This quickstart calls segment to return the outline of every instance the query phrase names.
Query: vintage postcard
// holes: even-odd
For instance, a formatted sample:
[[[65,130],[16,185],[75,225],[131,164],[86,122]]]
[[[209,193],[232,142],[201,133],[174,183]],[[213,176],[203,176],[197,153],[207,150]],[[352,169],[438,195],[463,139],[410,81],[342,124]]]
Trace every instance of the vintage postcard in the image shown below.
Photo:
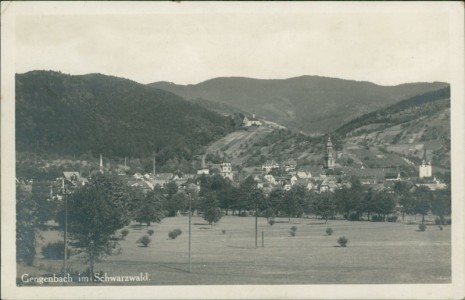
[[[464,173],[465,124],[464,77],[464,5],[459,2],[84,2],[6,2],[1,2],[1,102],[2,298],[11,299],[455,299],[465,298]]]

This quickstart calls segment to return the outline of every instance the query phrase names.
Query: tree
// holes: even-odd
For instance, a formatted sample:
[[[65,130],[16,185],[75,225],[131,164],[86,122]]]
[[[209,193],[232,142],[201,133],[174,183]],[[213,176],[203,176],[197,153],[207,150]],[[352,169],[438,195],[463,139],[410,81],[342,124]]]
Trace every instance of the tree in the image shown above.
[[[142,223],[146,223],[148,228],[152,222],[160,223],[163,218],[165,217],[165,213],[163,205],[166,201],[165,197],[163,195],[160,190],[154,189],[156,190],[148,192],[140,203],[136,211],[135,218],[136,221]]]
[[[415,209],[416,213],[421,214],[422,216],[422,224],[424,224],[424,220],[425,216],[429,211],[431,206],[432,198],[432,194],[428,187],[421,186],[415,191],[416,201],[416,207]]]
[[[408,187],[406,183],[400,182],[396,182],[394,186],[394,191],[397,199],[397,203],[403,208],[401,208],[402,216],[402,221],[404,221],[405,214],[414,214],[416,209],[415,210],[416,206],[415,200],[413,196],[410,192]]]
[[[371,213],[373,213],[375,209],[375,202],[376,192],[371,188],[369,188],[365,194],[363,196],[361,202],[361,211],[367,213],[367,217],[369,221],[370,219]]]
[[[68,230],[70,238],[76,248],[82,249],[87,255],[90,275],[93,281],[93,269],[94,261],[101,260],[105,256],[115,252],[118,243],[111,238],[116,231],[129,223],[128,211],[127,207],[128,203],[129,194],[120,180],[116,177],[96,174],[87,185],[79,188],[68,198]],[[59,221],[62,227],[64,224],[63,211],[61,211]]]
[[[239,194],[237,206],[239,213],[243,210],[254,209],[253,201],[251,200],[251,196],[254,192],[257,187],[257,183],[255,181],[252,176],[248,176],[244,182],[240,185],[238,194]]]
[[[283,201],[285,193],[285,191],[280,187],[277,188],[273,189],[269,195],[268,196],[267,203],[269,203],[269,207],[273,209],[275,214],[277,217],[280,213],[281,205]]]
[[[35,257],[36,252],[35,248],[36,242],[36,231],[39,224],[39,218],[38,216],[39,212],[37,203],[33,201],[31,196],[21,191],[20,188],[17,188],[16,197],[16,258],[18,262],[23,262],[28,265],[32,265]]]
[[[382,192],[377,193],[374,210],[375,213],[382,214],[383,216],[383,220],[385,219],[386,215],[391,214],[395,207],[395,200],[393,196],[385,191],[380,191]]]
[[[399,198],[399,203],[402,207],[402,221],[404,221],[404,216],[405,214],[412,215],[410,214],[415,214],[416,210],[416,202],[415,198],[412,194],[408,193],[401,195],[400,200]]]
[[[284,195],[283,201],[281,204],[281,209],[289,218],[294,217],[300,217],[303,213],[303,209],[305,198],[305,188],[301,186],[297,186],[288,191]]]
[[[449,215],[451,212],[451,190],[449,189],[445,189],[447,190],[443,190],[435,192],[432,196],[431,208],[431,212],[439,218],[440,225],[444,225],[444,217],[445,215]]]
[[[188,205],[188,198],[186,194],[182,191],[178,192],[171,197],[171,198],[166,200],[164,209],[168,212],[169,217],[170,216],[175,216],[178,211],[184,211]]]
[[[330,192],[324,192],[318,195],[315,195],[313,205],[313,210],[315,214],[320,216],[325,219],[325,223],[327,223],[328,218],[334,216],[336,212],[336,206],[335,199],[334,195]]]
[[[222,217],[223,215],[221,210],[219,207],[219,202],[216,196],[216,192],[211,192],[207,194],[203,197],[203,198],[200,205],[200,212],[201,212],[204,219],[212,226],[213,223],[217,223]]]
[[[168,195],[168,199],[172,199],[170,198],[177,193],[178,189],[178,187],[174,181],[171,181],[167,183],[165,188],[166,192]]]

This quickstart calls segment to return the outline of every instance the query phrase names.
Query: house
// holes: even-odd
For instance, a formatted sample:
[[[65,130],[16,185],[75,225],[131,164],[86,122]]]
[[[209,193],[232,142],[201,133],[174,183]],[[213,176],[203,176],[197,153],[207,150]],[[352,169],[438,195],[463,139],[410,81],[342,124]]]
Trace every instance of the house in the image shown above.
[[[431,191],[442,190],[447,188],[447,184],[441,182],[435,178],[433,179],[431,179],[426,182],[418,183],[415,184],[415,187],[419,187],[422,186],[429,188]]]
[[[63,178],[68,185],[75,186],[81,186],[87,184],[88,182],[87,178],[83,177],[81,177],[79,172],[71,171],[66,171],[64,172],[63,173]]]
[[[329,191],[330,192],[334,192],[338,187],[336,182],[330,178],[327,178],[320,183],[319,188],[319,192],[325,192]]]
[[[153,189],[148,185],[148,183],[142,180],[129,180],[128,182],[127,180],[127,185],[133,188],[140,188],[145,192]]]
[[[279,169],[280,166],[273,160],[269,160],[264,164],[262,166],[262,170],[264,173],[268,173],[272,171],[274,169]]]
[[[251,118],[244,117],[243,122],[243,126],[245,127],[249,127],[254,125],[257,126],[261,126],[262,124],[262,122],[256,118],[255,114],[253,114]]]
[[[209,175],[209,171],[210,172],[208,168],[203,168],[198,170],[197,171],[197,175]]]
[[[400,181],[402,180],[400,174],[400,172],[398,172],[397,175],[393,174],[389,174],[389,173],[385,175],[385,180],[388,181]]]
[[[313,189],[314,185],[310,180],[306,179],[297,179],[297,182],[296,180],[295,185],[299,185],[304,187],[305,188],[310,191],[311,190]]]
[[[156,175],[155,178],[159,180],[163,180],[168,181],[172,180],[173,176],[173,173],[160,173]]]
[[[291,161],[288,161],[283,164],[283,169],[284,167],[285,172],[291,173],[295,173],[295,170],[296,166],[295,162]]]
[[[312,177],[310,172],[301,171],[297,171],[296,176],[300,179],[305,179],[310,178]]]
[[[264,177],[265,180],[272,184],[276,184],[277,182],[274,176],[270,174],[266,174]]]
[[[233,176],[231,163],[226,163],[226,162],[221,164],[221,175],[223,178],[227,178],[231,180],[231,181],[233,180]]]
[[[143,175],[139,173],[135,173],[133,176],[136,180],[140,180],[143,179]]]

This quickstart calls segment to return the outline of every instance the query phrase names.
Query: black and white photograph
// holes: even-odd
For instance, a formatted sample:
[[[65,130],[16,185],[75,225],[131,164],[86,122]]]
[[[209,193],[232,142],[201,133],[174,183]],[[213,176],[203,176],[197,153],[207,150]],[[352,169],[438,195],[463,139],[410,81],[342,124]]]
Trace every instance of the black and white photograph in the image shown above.
[[[464,7],[462,2],[91,2],[6,2],[1,3],[2,39],[1,159],[2,245],[2,293],[5,299],[341,299],[461,299],[465,298],[464,195]]]

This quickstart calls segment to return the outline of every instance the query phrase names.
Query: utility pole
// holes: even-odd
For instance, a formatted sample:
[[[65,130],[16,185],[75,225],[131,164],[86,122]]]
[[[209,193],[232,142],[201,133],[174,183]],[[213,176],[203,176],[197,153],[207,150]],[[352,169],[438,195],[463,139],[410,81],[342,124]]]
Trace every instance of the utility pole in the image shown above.
[[[255,216],[255,248],[259,247],[258,246],[258,216],[257,205],[256,203]]]
[[[191,205],[192,199],[192,195],[193,194],[189,193],[189,239],[188,243],[189,243],[188,247],[189,257],[189,273],[191,273],[191,218],[192,210],[191,212],[192,207]]]
[[[65,219],[64,238],[64,258],[63,275],[65,278],[67,271],[67,229],[68,221],[67,194],[65,184],[63,178],[63,190],[64,194],[65,214]]]
[[[153,165],[153,175],[155,178],[156,174],[156,152],[154,152]]]

